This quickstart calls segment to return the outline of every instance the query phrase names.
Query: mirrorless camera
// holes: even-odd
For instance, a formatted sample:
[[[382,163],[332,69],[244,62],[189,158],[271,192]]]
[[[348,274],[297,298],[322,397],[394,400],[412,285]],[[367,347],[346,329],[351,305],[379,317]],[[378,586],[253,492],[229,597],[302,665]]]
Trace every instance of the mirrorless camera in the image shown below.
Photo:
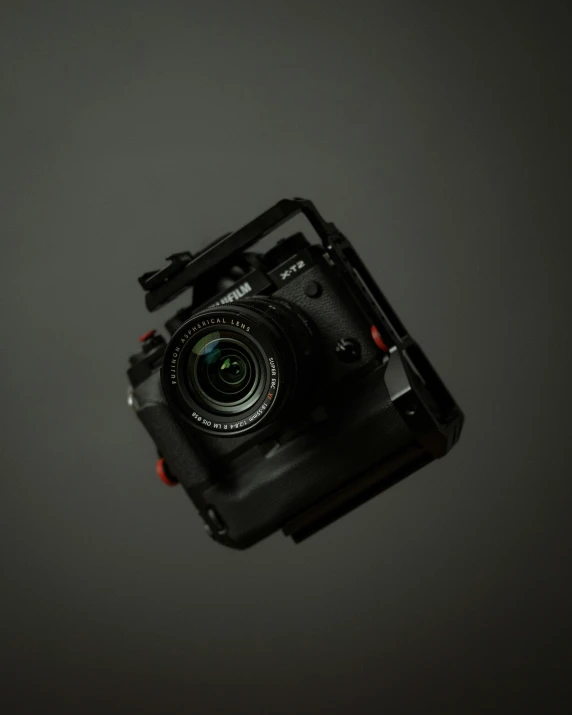
[[[438,457],[444,456],[459,438],[464,416],[419,346],[414,342],[346,237],[331,223],[325,221],[310,201],[298,198],[280,202],[237,231],[223,236],[196,255],[185,252],[171,255],[165,268],[139,277],[149,311],[157,310],[191,288],[192,304],[178,311],[166,324],[169,340],[152,330],[141,338],[141,351],[131,357],[128,375],[131,386],[129,401],[158,449],[157,474],[168,484],[180,484],[196,507],[210,536],[222,544],[243,550],[280,529],[298,543]],[[321,240],[312,244],[302,232],[290,234],[264,253],[252,251],[257,242],[301,212]]]

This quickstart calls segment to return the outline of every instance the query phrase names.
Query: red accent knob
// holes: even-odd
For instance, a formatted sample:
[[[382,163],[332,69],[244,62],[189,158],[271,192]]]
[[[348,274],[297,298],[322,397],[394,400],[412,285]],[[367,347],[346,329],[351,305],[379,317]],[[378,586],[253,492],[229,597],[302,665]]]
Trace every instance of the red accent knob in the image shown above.
[[[154,329],[147,332],[140,337],[139,340],[142,343],[149,339],[155,335],[156,331],[155,329]]]
[[[371,329],[371,334],[374,341],[378,348],[387,353],[389,353],[389,349],[383,340],[376,326],[372,324]]]
[[[156,464],[156,470],[157,474],[162,482],[168,486],[175,486],[179,483],[168,475],[166,467],[164,458],[160,458]]]

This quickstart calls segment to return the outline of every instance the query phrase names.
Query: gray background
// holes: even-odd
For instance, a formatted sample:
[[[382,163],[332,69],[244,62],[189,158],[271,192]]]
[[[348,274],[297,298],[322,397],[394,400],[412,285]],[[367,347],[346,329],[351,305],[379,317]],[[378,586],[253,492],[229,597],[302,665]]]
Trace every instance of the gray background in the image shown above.
[[[565,3],[527,4],[307,2],[193,2],[181,3],[4,3],[0,28],[1,112],[2,378],[1,382],[2,534],[2,711],[8,713],[405,713],[566,712],[570,660],[570,335],[570,16]],[[416,336],[466,412],[466,430],[458,447],[443,461],[432,465],[299,547],[279,535],[242,554],[210,542],[184,493],[163,487],[154,476],[154,447],[125,404],[125,363],[140,334],[170,314],[147,316],[136,278],[173,251],[197,247],[252,218],[283,196],[306,195],[349,235],[412,333]]]

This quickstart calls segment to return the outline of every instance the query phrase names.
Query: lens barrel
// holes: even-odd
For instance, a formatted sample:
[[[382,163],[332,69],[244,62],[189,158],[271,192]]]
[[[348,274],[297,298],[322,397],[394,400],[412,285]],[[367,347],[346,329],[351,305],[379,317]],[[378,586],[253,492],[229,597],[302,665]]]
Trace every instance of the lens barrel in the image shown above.
[[[296,403],[296,397],[307,391],[314,370],[316,351],[313,331],[308,319],[290,304],[282,299],[255,297],[201,311],[195,314],[176,331],[166,349],[161,374],[162,384],[166,399],[180,418],[204,431],[221,436],[240,434],[267,423],[271,415],[275,417]]]

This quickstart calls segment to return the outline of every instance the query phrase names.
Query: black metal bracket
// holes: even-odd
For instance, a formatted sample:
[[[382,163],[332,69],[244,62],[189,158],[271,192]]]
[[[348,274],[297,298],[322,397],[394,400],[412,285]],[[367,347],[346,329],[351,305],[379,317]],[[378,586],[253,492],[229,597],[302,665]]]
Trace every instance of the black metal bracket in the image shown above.
[[[300,213],[304,214],[326,247],[329,243],[331,235],[336,233],[335,225],[325,221],[311,201],[299,198],[281,200],[272,207],[238,230],[224,235],[194,256],[188,253],[180,253],[170,257],[170,265],[159,271],[146,273],[138,279],[146,294],[146,307],[152,312],[164,306],[201,278],[223,265],[227,264],[235,256],[243,252],[277,228]]]
[[[163,285],[186,268],[193,258],[191,252],[180,252],[167,257],[169,264],[164,268],[158,271],[154,271],[148,272],[140,276],[138,280],[142,288],[146,291],[151,291]]]

